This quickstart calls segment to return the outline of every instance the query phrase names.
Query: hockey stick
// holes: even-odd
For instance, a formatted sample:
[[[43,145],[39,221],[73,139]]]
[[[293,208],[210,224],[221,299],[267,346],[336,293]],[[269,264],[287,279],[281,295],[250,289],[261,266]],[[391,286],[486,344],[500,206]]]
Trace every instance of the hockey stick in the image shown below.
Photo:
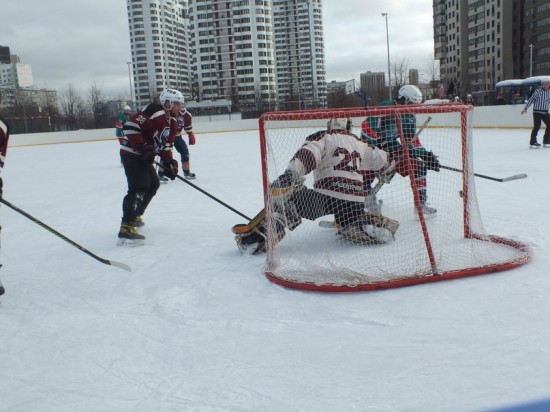
[[[127,271],[131,271],[131,267],[126,264],[102,258],[96,255],[65,236],[36,218],[19,208],[2,198],[1,197],[0,202],[42,227],[83,252],[102,263],[120,268]]]
[[[523,179],[528,177],[527,174],[523,173],[510,176],[503,178],[498,178],[485,175],[476,173],[474,173],[474,176],[494,181],[499,182],[506,182],[516,180]],[[457,172],[462,173],[463,171],[464,170],[443,165],[440,165],[440,168]]]
[[[191,186],[212,199],[249,221],[253,220],[252,219],[227,204],[199,187],[196,185],[190,182],[186,179],[180,176],[181,175],[176,175],[176,179],[177,178]],[[160,167],[164,170],[164,166],[161,164],[157,162],[155,162],[156,165]]]

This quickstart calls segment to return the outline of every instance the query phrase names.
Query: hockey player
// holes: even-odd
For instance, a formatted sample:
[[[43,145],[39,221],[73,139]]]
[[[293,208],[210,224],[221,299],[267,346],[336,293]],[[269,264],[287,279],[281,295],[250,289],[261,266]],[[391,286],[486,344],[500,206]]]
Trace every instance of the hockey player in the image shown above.
[[[185,179],[195,179],[196,175],[190,171],[189,150],[187,145],[183,138],[183,130],[187,134],[189,145],[193,145],[196,143],[196,139],[192,129],[192,116],[186,108],[184,103],[180,112],[176,118],[178,126],[178,134],[174,143],[175,149],[180,153],[183,172]]]
[[[292,230],[300,224],[302,218],[313,220],[325,215],[333,214],[341,235],[354,242],[365,244],[386,243],[388,239],[378,238],[374,226],[384,226],[382,217],[375,221],[372,217],[366,216],[364,210],[365,193],[364,186],[364,177],[376,174],[382,179],[389,179],[394,172],[395,162],[389,162],[385,152],[364,143],[355,135],[350,132],[351,121],[344,119],[330,119],[326,130],[317,132],[307,137],[305,142],[292,158],[283,174],[270,184],[271,195],[276,200],[270,214],[276,233],[276,242],[285,236],[285,228]],[[248,224],[233,226],[233,232],[237,235],[236,240],[241,251],[250,251],[254,254],[265,251],[265,238],[264,215],[263,211]],[[313,171],[314,182],[313,189],[302,187],[300,179]]]
[[[129,119],[131,114],[131,110],[130,106],[127,105],[123,107],[123,111],[119,114],[115,122],[115,133],[118,140],[121,145],[123,144],[124,138],[123,126]],[[121,167],[122,165],[122,157],[121,159]]]
[[[7,122],[0,116],[0,199],[2,198],[3,192],[3,181],[1,176],[1,172],[4,165],[7,149],[9,134],[9,127]],[[5,293],[5,289],[0,281],[0,295],[3,295]],[[1,231],[1,225],[0,227],[0,233]]]
[[[416,135],[416,117],[412,114],[401,114],[400,119],[405,141],[408,148],[415,181],[417,186],[423,212],[426,216],[435,215],[438,211],[427,204],[427,170],[440,171],[440,164],[434,153],[424,148]],[[407,176],[409,173],[398,131],[395,116],[391,115],[374,118],[368,118],[362,122],[362,139],[368,143],[387,151],[391,159],[396,160],[396,172],[402,176]],[[415,85],[405,85],[398,92],[398,104],[422,104],[423,97],[421,91]]]
[[[155,156],[160,156],[164,175],[174,180],[178,171],[178,164],[172,155],[172,146],[177,134],[177,123],[175,118],[178,114],[184,101],[182,93],[173,89],[165,89],[160,95],[160,104],[150,103],[130,118],[123,127],[124,133],[124,139],[121,148],[121,155],[128,184],[128,190],[122,204],[123,214],[120,230],[118,234],[119,244],[137,244],[142,243],[145,237],[137,232],[136,228],[144,225],[141,217],[159,188],[159,180],[153,165]]]
[[[127,105],[123,107],[123,111],[119,114],[115,122],[116,134],[116,136],[120,144],[123,144],[124,138],[123,126],[129,119],[131,115],[131,110],[130,106]]]

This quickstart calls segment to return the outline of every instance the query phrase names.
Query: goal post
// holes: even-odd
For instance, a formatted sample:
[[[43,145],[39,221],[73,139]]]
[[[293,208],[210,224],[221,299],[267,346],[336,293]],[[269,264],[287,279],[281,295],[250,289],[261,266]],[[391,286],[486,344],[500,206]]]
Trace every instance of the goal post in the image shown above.
[[[355,108],[278,112],[264,113],[259,121],[262,173],[266,214],[266,261],[264,273],[269,280],[283,286],[303,290],[337,292],[366,291],[425,283],[508,270],[531,261],[531,251],[524,243],[485,233],[475,187],[472,140],[472,107],[460,104],[420,104]],[[401,142],[405,142],[402,120],[407,116],[414,116],[418,128],[425,126],[417,136],[422,145],[437,156],[440,163],[458,171],[440,168],[439,172],[429,170],[423,174],[418,171],[420,161],[408,149],[415,144],[403,144],[397,173],[390,182],[382,185],[376,196],[376,205],[381,208],[381,214],[399,223],[392,240],[381,244],[361,244],[343,236],[341,228],[326,226],[335,218],[330,215],[311,220],[302,217],[301,223],[291,230],[286,227],[285,236],[281,240],[280,225],[274,217],[281,209],[281,198],[271,195],[268,185],[284,172],[293,156],[311,134],[326,129],[328,120],[332,118],[352,119],[352,133],[360,137],[362,122],[367,122],[376,129],[381,123],[393,120]],[[314,172],[305,176],[304,188],[313,189]],[[427,203],[438,211],[434,214],[427,215],[422,206],[427,194]],[[305,196],[311,193],[314,200],[314,190],[305,190]]]

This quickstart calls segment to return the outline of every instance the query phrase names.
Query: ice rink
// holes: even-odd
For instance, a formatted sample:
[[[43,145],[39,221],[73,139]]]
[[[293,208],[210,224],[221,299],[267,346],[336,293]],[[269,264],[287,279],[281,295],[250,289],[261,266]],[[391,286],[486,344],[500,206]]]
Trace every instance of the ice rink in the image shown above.
[[[502,183],[476,179],[477,194],[487,232],[525,242],[533,248],[533,262],[512,271],[377,292],[326,294],[285,289],[268,281],[263,274],[264,257],[239,255],[230,228],[244,219],[178,179],[161,187],[145,215],[145,246],[132,248],[116,246],[126,180],[118,158],[118,141],[10,147],[3,173],[5,198],[99,256],[131,265],[132,273],[104,265],[3,205],[0,209],[2,228],[2,266],[0,277],[7,293],[0,297],[0,412],[147,412],[212,411],[289,412],[483,411],[550,398],[550,208],[550,149],[528,150],[528,130],[474,129],[474,161],[477,173],[500,177],[527,172],[528,179]],[[263,207],[258,131],[203,134],[197,126],[197,145],[190,147],[195,184],[250,217]]]

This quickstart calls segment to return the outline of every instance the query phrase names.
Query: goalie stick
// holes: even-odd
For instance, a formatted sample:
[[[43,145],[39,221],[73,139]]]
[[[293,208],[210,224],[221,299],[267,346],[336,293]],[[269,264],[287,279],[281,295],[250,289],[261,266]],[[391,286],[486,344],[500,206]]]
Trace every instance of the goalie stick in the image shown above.
[[[123,263],[101,258],[62,234],[39,220],[28,213],[2,198],[0,202],[37,224],[51,233],[55,235],[93,258],[104,264],[114,266],[122,269],[127,271],[131,271],[131,267]]]
[[[474,176],[498,182],[506,182],[516,180],[523,179],[528,177],[527,174],[523,173],[510,176],[503,178],[498,178],[481,174],[475,173],[474,172]],[[461,169],[456,168],[443,165],[440,165],[440,168],[444,169],[461,173],[463,173],[463,170]]]

